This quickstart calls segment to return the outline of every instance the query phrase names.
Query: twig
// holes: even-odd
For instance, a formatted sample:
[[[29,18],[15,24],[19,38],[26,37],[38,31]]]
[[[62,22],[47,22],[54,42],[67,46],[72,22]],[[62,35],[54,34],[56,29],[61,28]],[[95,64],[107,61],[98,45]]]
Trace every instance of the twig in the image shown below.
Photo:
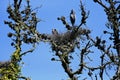
[[[21,58],[23,55],[27,55],[26,54],[34,51],[36,49],[34,48],[32,49],[31,49],[27,51],[22,53],[20,56]]]

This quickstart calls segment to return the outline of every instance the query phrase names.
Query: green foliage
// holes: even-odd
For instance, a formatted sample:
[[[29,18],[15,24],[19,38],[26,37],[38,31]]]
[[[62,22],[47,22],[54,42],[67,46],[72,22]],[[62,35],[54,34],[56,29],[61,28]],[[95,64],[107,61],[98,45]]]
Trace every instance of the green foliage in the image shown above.
[[[0,75],[0,80],[18,80],[19,74],[20,76],[21,68],[19,64],[20,58],[20,48],[19,48],[17,49],[16,50],[11,57],[11,60],[7,63],[8,62],[1,64],[0,63],[1,67],[0,69],[0,73],[1,77]],[[3,65],[3,66],[2,67],[2,65]]]

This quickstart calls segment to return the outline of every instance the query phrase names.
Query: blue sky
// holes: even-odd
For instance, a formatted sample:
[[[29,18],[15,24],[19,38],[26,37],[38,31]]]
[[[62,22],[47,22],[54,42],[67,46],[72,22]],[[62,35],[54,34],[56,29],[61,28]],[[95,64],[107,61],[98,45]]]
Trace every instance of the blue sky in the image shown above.
[[[33,80],[58,80],[67,79],[67,75],[66,74],[62,68],[60,63],[58,62],[52,62],[51,59],[53,54],[50,49],[50,45],[46,43],[40,43],[37,47],[35,51],[23,57],[23,61],[26,63],[23,66],[23,75],[30,77]],[[57,17],[64,16],[67,18],[68,22],[70,22],[69,19],[69,14],[72,8],[73,9],[74,9],[76,13],[77,17],[76,25],[79,24],[79,23],[81,16],[79,16],[80,12],[79,4],[80,6],[79,0],[31,0],[31,4],[33,7],[33,9],[38,6],[42,5],[42,6],[37,12],[38,17],[43,20],[38,25],[38,29],[40,32],[41,33],[51,33],[51,31],[54,27],[55,28],[60,32],[64,31],[66,30],[63,25],[62,22],[57,20]],[[104,27],[105,29],[106,18],[105,14],[103,11],[102,7],[101,7],[97,4],[93,3],[93,1],[91,0],[84,0],[83,4],[85,5],[86,10],[90,10],[90,14],[88,19],[86,28],[87,28],[93,31],[92,32],[91,36],[95,37],[97,35],[101,36],[103,35],[102,31]],[[0,50],[0,61],[9,60],[10,58],[11,53],[13,52],[14,48],[10,46],[11,41],[7,36],[8,31],[10,31],[9,27],[6,25],[4,25],[4,20],[8,19],[7,18],[7,16],[6,9],[8,4],[13,2],[10,0],[0,0],[0,45],[1,43]],[[24,3],[22,3],[23,5],[21,6],[24,6]]]

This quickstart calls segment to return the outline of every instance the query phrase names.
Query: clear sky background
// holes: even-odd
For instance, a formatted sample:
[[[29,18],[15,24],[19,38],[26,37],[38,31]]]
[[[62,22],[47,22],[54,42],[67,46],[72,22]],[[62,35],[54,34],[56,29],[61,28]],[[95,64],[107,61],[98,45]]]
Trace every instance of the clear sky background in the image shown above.
[[[59,62],[52,62],[51,59],[53,54],[50,48],[50,45],[46,43],[40,43],[37,47],[35,51],[23,57],[23,61],[26,63],[23,66],[22,72],[24,76],[26,76],[32,78],[32,80],[60,80],[64,79],[64,80],[68,77],[61,66],[61,63]],[[31,0],[31,4],[33,8],[33,9],[41,5],[43,6],[41,8],[37,10],[37,14],[39,18],[43,20],[38,25],[38,29],[40,33],[51,33],[51,30],[55,28],[60,32],[65,31],[64,24],[63,26],[62,22],[57,20],[57,17],[64,16],[67,18],[68,22],[70,22],[69,20],[69,16],[71,9],[75,9],[73,10],[77,13],[76,14],[77,17],[75,25],[79,24],[80,18],[81,18],[80,14],[80,10],[79,6],[80,4],[80,0]],[[6,12],[7,5],[10,3],[12,3],[12,0],[0,0],[0,61],[2,61],[9,60],[10,58],[11,53],[13,53],[14,48],[10,46],[11,41],[12,40],[7,37],[7,34],[10,30],[8,26],[6,25],[4,25],[4,20],[8,20],[7,16],[9,15]],[[91,36],[95,37],[97,35],[102,37],[103,33],[102,32],[103,28],[105,28],[106,18],[104,11],[103,13],[103,8],[97,4],[93,3],[93,1],[91,0],[83,0],[83,4],[85,5],[86,10],[89,10],[90,12],[89,19],[88,17],[86,29],[87,28],[93,31],[92,32]],[[23,0],[24,1],[22,6],[24,7],[24,5],[25,1]]]

